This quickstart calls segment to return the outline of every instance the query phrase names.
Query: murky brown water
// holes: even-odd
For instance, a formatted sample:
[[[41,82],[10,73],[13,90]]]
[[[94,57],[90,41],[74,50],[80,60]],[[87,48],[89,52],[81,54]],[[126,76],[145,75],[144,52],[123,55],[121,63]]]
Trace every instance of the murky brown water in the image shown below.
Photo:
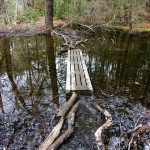
[[[57,121],[55,118],[55,109],[66,100],[65,95],[66,63],[66,54],[58,55],[57,50],[62,42],[60,39],[42,36],[37,36],[35,37],[21,37],[6,39],[7,38],[0,39],[0,107],[1,111],[0,116],[0,148],[5,147],[10,150],[14,149],[18,150],[23,149],[36,149],[45,138],[54,126]],[[104,31],[93,37],[89,37],[84,54],[85,59],[91,79],[94,90],[95,99],[109,110],[113,116],[113,125],[109,132],[104,136],[109,149],[119,149],[114,147],[116,147],[120,134],[130,128],[133,128],[134,124],[133,123],[139,115],[143,114],[150,110],[150,38],[136,37],[123,33],[113,33]],[[82,105],[77,114],[77,120],[75,133],[73,135],[60,149],[81,150],[91,150],[96,148],[94,133],[99,126],[101,118],[100,115],[92,115]],[[141,149],[149,150],[148,140],[137,148]]]

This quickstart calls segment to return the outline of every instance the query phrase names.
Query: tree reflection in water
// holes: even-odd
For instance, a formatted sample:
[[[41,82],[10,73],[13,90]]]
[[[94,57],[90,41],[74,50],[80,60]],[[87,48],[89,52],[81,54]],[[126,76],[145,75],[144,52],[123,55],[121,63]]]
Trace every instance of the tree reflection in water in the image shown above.
[[[56,46],[60,46],[61,40],[59,39],[54,39],[50,36],[45,36],[9,38],[0,39],[0,108],[4,113],[0,113],[0,130],[0,145],[6,145],[8,149],[19,149],[23,148],[28,149],[36,149],[42,142],[53,127],[56,122],[53,118],[55,117],[55,110],[54,105],[58,106],[60,101],[65,99],[65,92],[58,85],[58,80],[65,88],[66,72],[66,54],[57,56]],[[94,90],[95,95],[104,106],[109,106],[114,118],[120,115],[123,120],[125,117],[125,123],[131,122],[131,117],[138,115],[140,109],[144,110],[145,108],[149,109],[150,90],[150,53],[149,49],[150,45],[150,39],[136,37],[122,33],[111,34],[102,32],[97,36],[90,38],[87,47],[90,51],[83,54],[88,68]],[[93,146],[96,143],[92,143],[87,137],[91,136],[90,130],[97,130],[96,123],[98,127],[100,122],[96,122],[97,119],[83,111],[81,116],[78,117],[79,130],[67,145],[74,149],[81,146],[81,140],[84,144],[89,143]],[[110,133],[117,136],[120,132],[116,122],[110,131]],[[101,91],[105,92],[106,94],[110,95],[110,99],[105,99]],[[129,109],[132,114],[128,117]],[[67,149],[65,144],[62,148]],[[85,129],[85,125],[87,126],[87,130]],[[74,141],[74,145],[70,142]]]
[[[150,47],[149,43],[150,39],[148,39],[141,37],[135,37],[129,34],[123,33],[116,34],[116,35],[107,34],[103,34],[104,37],[100,39],[97,36],[91,40],[94,41],[99,41],[105,37],[105,43],[100,45],[100,43],[95,45],[96,49],[93,49],[93,44],[88,46],[91,50],[88,56],[89,63],[88,63],[92,71],[90,71],[91,78],[94,88],[95,93],[99,98],[100,94],[100,89],[109,93],[122,95],[130,97],[132,101],[136,101],[140,100],[143,105],[144,103],[146,107],[149,107],[150,99],[150,92],[149,94],[150,88],[149,74],[150,54],[149,47]],[[93,41],[89,43],[94,43]]]
[[[55,60],[54,47],[54,43],[53,39],[51,35],[46,35],[45,37],[46,45],[46,49],[48,62],[48,66],[50,75],[51,82],[51,86],[53,98],[53,102],[56,106],[57,108],[59,104],[58,86],[57,83],[57,78],[56,65]]]
[[[6,72],[9,80],[11,84],[12,88],[13,91],[16,97],[16,103],[18,103],[17,101],[19,100],[23,107],[28,111],[27,107],[26,106],[25,100],[24,99],[21,95],[17,87],[17,85],[14,80],[13,77],[12,63],[11,59],[10,46],[10,40],[7,38],[3,38],[3,53],[5,61]]]

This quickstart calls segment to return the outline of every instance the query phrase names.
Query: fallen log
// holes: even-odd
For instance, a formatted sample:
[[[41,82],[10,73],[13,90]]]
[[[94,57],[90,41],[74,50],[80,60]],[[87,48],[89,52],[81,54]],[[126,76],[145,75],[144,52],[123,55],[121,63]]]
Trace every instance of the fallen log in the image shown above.
[[[70,138],[70,136],[74,131],[75,116],[75,114],[78,108],[79,108],[80,102],[78,101],[73,107],[69,113],[68,118],[67,116],[68,120],[68,127],[67,131],[56,140],[48,149],[49,150],[56,150],[69,136]]]
[[[58,33],[58,32],[54,30],[51,32],[57,36],[62,37],[65,43],[63,44],[62,45],[62,49],[60,49],[60,51],[58,53],[59,55],[69,50],[74,49],[78,46],[86,47],[82,44],[88,41],[86,40],[88,39],[82,39],[78,41],[76,41],[72,40],[72,38],[68,36],[64,33]]]
[[[103,108],[99,105],[94,102],[94,103],[91,104],[97,109],[103,114],[104,114],[106,121],[103,125],[99,127],[95,133],[95,136],[97,144],[98,150],[103,150],[104,148],[102,140],[102,132],[107,129],[112,125],[112,117],[110,113],[105,109]]]
[[[73,45],[73,41],[70,39],[72,38],[70,38],[64,34],[60,33],[57,32],[53,30],[53,32],[51,32],[58,36],[62,37],[65,42],[63,45],[63,46],[67,46],[69,50],[70,49],[74,49],[75,47]]]
[[[66,104],[64,108],[59,111],[61,112],[59,112],[61,116],[60,121],[58,123],[48,136],[43,143],[39,146],[38,150],[47,150],[47,148],[51,146],[51,145],[59,135],[60,133],[60,131],[63,125],[67,114],[70,109],[75,101],[76,101],[77,95],[74,91],[71,97],[67,103]]]
[[[94,33],[95,33],[94,29],[90,26],[83,24],[79,24],[77,25],[84,27],[82,28],[86,28]]]
[[[75,47],[84,43],[87,42],[87,39],[81,39],[80,41],[76,41],[75,46],[73,47]],[[84,45],[84,47],[85,47],[85,46]]]
[[[74,104],[76,100],[78,95],[76,94],[78,93],[73,92],[71,98],[69,100],[61,110],[60,109],[57,115],[58,116],[64,116],[71,108],[73,104],[73,102]]]
[[[55,140],[59,135],[60,133],[60,131],[64,122],[64,117],[61,117],[60,121],[58,123],[48,136],[43,143],[39,146],[38,150],[47,150],[47,149]]]

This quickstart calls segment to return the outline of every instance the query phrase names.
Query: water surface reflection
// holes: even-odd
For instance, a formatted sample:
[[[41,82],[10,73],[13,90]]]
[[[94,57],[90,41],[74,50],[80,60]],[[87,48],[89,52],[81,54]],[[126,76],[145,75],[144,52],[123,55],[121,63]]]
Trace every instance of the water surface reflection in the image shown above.
[[[58,55],[57,52],[57,48],[61,45],[62,41],[47,35],[48,36],[44,36],[13,38],[10,39],[6,38],[0,39],[0,111],[1,109],[0,118],[0,134],[1,138],[0,143],[1,147],[5,146],[12,150],[15,146],[17,150],[22,148],[29,149],[34,149],[38,147],[41,142],[42,142],[53,127],[56,122],[54,118],[56,109],[65,99],[66,62],[66,54]],[[147,110],[150,108],[150,51],[150,39],[146,39],[141,37],[134,37],[130,35],[122,33],[113,34],[104,32],[88,39],[87,49],[84,53],[84,57],[88,68],[94,90],[94,94],[104,105],[109,106],[110,104],[110,110],[116,115],[117,110],[112,110],[112,106],[118,105],[119,109],[123,109],[122,112],[125,113],[126,109],[129,109],[128,104],[134,109],[134,105],[138,105],[135,110],[136,113],[139,108],[144,109],[146,106]],[[79,133],[75,133],[74,143],[76,141],[75,147],[78,145],[77,140],[82,140],[86,137],[90,137],[90,133],[85,130],[83,126],[85,122],[82,121],[86,118],[82,117],[85,112],[79,112],[78,120],[80,128]],[[93,131],[92,129],[96,130],[100,123],[94,121],[95,125],[93,124],[88,125],[88,131]],[[104,93],[110,96],[110,101],[101,101],[105,100]],[[91,123],[92,116],[87,115],[87,118]],[[62,149],[67,149],[67,144]],[[73,145],[71,141],[69,145]],[[111,133],[114,132],[112,128]],[[82,136],[78,135],[82,133]],[[117,129],[115,129],[116,134]]]
[[[104,36],[99,36],[99,35],[92,39],[89,43],[88,47],[90,51],[87,58],[88,70],[89,70],[93,86],[94,86],[95,93],[99,98],[101,90],[105,91],[109,93],[128,96],[134,102],[139,101],[145,106],[150,108],[150,65],[150,39],[146,38],[138,37],[134,37],[130,35],[123,33],[116,34],[110,35],[112,34],[101,34]]]
[[[64,60],[65,55],[58,56],[56,60],[56,48],[62,41],[56,38],[54,43],[52,36],[47,36],[45,37],[36,37],[14,38],[10,39],[6,38],[0,39],[0,99],[0,107],[1,111],[0,120],[1,128],[0,132],[1,138],[0,143],[1,147],[5,145],[5,146],[12,150],[14,146],[18,149],[25,147],[29,149],[35,148],[39,142],[45,138],[44,134],[46,134],[51,128],[55,122],[53,118],[55,113],[55,106],[59,106],[59,95],[64,101],[64,94],[63,90],[65,86],[63,80],[64,82],[65,74],[60,76],[60,70],[56,64],[64,63],[65,59]],[[58,91],[58,75],[61,83],[61,87]]]

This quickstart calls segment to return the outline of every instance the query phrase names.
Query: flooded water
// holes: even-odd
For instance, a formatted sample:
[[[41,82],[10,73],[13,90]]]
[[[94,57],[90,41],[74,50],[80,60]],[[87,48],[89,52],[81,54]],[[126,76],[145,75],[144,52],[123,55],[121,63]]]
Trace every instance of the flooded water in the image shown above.
[[[56,109],[66,101],[65,93],[66,77],[66,70],[67,66],[66,61],[66,53],[58,56],[58,50],[63,41],[57,38],[53,38],[49,36],[37,36],[33,37],[27,37],[5,38],[0,39],[0,122],[0,149],[4,148],[12,150],[37,149],[38,147],[50,132],[57,122],[58,120],[55,116]],[[150,38],[132,36],[124,33],[115,33],[103,31],[97,33],[97,35],[88,37],[88,39],[84,53],[85,60],[94,90],[94,94],[91,98],[83,97],[83,99],[93,99],[104,106],[112,114],[113,120],[113,125],[109,131],[104,136],[105,142],[107,146],[106,149],[114,149],[118,150],[118,143],[120,135],[128,129],[133,128],[138,117],[144,115],[150,111]],[[90,150],[97,149],[94,136],[94,133],[104,120],[99,114],[95,115],[91,114],[85,107],[81,106],[77,114],[75,129],[74,135],[59,148],[63,150]],[[145,140],[144,142],[140,142],[138,149],[150,150],[149,140]],[[146,124],[149,120],[144,118],[142,121]],[[147,139],[150,137],[150,133],[146,133]]]

